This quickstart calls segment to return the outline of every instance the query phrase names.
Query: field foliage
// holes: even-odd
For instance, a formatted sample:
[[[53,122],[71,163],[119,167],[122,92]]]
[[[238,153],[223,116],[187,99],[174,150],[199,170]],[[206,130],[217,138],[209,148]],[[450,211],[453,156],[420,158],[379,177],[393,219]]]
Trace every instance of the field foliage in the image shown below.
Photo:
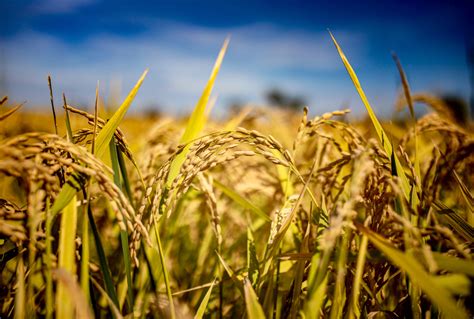
[[[218,318],[222,317],[249,318],[472,318],[474,265],[473,256],[474,217],[473,206],[474,141],[472,123],[458,121],[447,104],[430,94],[411,92],[401,65],[395,57],[394,71],[398,67],[403,90],[397,105],[408,107],[406,120],[380,122],[347,58],[333,37],[339,55],[367,111],[368,118],[350,122],[347,109],[310,117],[306,108],[300,112],[258,107],[240,109],[226,120],[214,122],[209,119],[212,89],[228,46],[225,40],[208,82],[189,119],[159,117],[154,119],[126,117],[134,98],[146,76],[146,70],[121,105],[107,105],[97,93],[87,110],[68,104],[67,98],[53,100],[54,87],[50,82],[52,113],[33,114],[14,108],[5,109],[9,99],[3,98],[0,133],[0,317],[24,318],[110,318]],[[414,106],[426,104],[430,112],[416,119]]]

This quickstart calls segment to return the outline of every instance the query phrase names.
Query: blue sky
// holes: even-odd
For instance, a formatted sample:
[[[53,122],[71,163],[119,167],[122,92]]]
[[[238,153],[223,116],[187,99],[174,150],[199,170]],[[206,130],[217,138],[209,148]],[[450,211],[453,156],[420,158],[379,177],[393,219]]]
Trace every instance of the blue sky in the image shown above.
[[[226,36],[231,35],[231,42],[214,91],[218,97],[217,112],[233,102],[250,103],[264,103],[264,92],[272,88],[279,88],[290,94],[304,97],[314,114],[349,106],[357,113],[363,109],[327,32],[327,27],[332,30],[357,72],[370,100],[379,113],[390,115],[399,84],[397,72],[391,57],[391,51],[395,51],[401,59],[413,90],[455,94],[468,98],[470,90],[466,54],[466,41],[473,39],[472,23],[473,5],[467,0],[439,1],[257,1],[196,1],[46,0],[40,1],[2,0],[0,7],[3,17],[0,25],[0,94],[7,93],[13,101],[27,100],[29,106],[47,105],[49,101],[46,76],[52,74],[57,100],[63,91],[74,104],[91,105],[97,80],[101,82],[101,94],[107,96],[113,87],[121,87],[123,97],[146,67],[151,70],[137,97],[134,109],[138,110],[157,105],[164,112],[183,113],[192,109],[206,82],[217,54]]]

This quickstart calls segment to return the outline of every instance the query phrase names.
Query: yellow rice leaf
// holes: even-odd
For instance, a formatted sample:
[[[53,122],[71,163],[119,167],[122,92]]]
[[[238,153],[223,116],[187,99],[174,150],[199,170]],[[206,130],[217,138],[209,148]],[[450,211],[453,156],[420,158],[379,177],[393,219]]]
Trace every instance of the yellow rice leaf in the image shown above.
[[[243,283],[244,285],[244,293],[245,301],[246,305],[247,315],[249,319],[257,319],[266,318],[263,309],[258,300],[258,298],[255,292],[249,279],[245,278]]]
[[[60,228],[59,249],[59,255],[58,266],[72,276],[76,273],[75,265],[76,265],[75,261],[76,243],[75,243],[77,223],[77,211],[76,196],[74,195],[64,209],[61,220]],[[67,288],[62,282],[58,282],[56,297],[56,302],[57,318],[72,318],[74,311],[73,302]]]
[[[206,108],[218,73],[228,46],[229,40],[228,37],[224,42],[216,61],[210,77],[204,90],[191,115],[188,122],[183,135],[180,141],[181,144],[186,144],[199,137],[199,136],[205,125],[207,117]],[[167,186],[170,186],[172,181],[176,178],[189,150],[189,145],[172,161],[167,182]]]
[[[438,308],[446,316],[454,318],[468,318],[468,314],[464,308],[457,304],[453,298],[450,290],[440,283],[440,277],[435,277],[427,273],[418,261],[412,254],[408,254],[397,249],[387,242],[384,238],[365,227],[359,224],[356,224],[357,229],[367,236],[372,243],[395,265],[407,274],[412,282],[417,285]]]
[[[216,280],[215,278],[211,285],[203,299],[194,318],[195,319],[199,319],[203,318],[204,314],[211,296],[212,290],[215,284]]]
[[[364,105],[373,124],[380,141],[389,158],[392,156],[393,149],[389,138],[383,129],[372,108],[363,90],[356,74],[342,50],[335,38],[331,32],[329,32],[332,39],[337,49],[342,61],[345,66],[360,97]],[[399,160],[395,152],[394,154],[395,164],[397,172],[401,180],[401,184],[403,191],[405,197],[410,201],[410,185]]]
[[[109,149],[109,143],[113,136],[115,131],[121,122],[123,118],[128,110],[136,95],[146,76],[148,72],[148,69],[143,72],[143,73],[138,81],[117,111],[114,114],[106,124],[101,130],[98,135],[95,141],[95,153],[98,158],[102,158]]]
[[[109,143],[116,129],[122,120],[135,97],[149,69],[146,69],[134,87],[117,111],[101,130],[95,141],[95,154],[98,158],[102,158],[107,152],[109,147]],[[52,207],[52,213],[57,214],[69,203],[80,188],[77,176],[72,175],[69,179],[63,186]]]

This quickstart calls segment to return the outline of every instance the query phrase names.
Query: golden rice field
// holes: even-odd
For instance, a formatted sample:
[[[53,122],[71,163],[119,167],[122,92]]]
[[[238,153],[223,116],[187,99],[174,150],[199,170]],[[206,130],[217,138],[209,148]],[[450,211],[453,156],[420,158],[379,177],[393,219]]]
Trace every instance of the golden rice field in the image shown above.
[[[29,318],[441,318],[470,318],[474,315],[473,262],[474,212],[474,139],[472,122],[460,124],[443,101],[427,94],[412,93],[399,64],[404,93],[398,104],[409,108],[411,116],[401,123],[379,121],[340,46],[333,42],[367,110],[367,120],[350,121],[346,109],[309,117],[308,113],[266,108],[245,108],[225,120],[216,122],[209,120],[209,97],[228,44],[226,40],[201,97],[189,119],[162,117],[150,119],[125,116],[146,75],[146,71],[120,106],[106,112],[99,97],[88,109],[80,109],[56,98],[52,112],[34,113],[9,108],[5,97],[0,111],[0,317]],[[416,119],[412,107],[416,102],[428,104],[431,111]]]

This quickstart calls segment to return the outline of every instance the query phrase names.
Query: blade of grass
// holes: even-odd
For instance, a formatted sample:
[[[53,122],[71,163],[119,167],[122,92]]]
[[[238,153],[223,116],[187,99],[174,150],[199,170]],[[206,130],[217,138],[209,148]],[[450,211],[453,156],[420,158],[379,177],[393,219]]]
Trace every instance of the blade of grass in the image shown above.
[[[115,138],[112,138],[109,143],[109,148],[111,164],[112,167],[114,184],[120,189],[122,189],[121,176],[120,165],[118,159],[117,150],[116,145]]]
[[[363,90],[356,74],[342,50],[335,38],[331,32],[329,32],[344,65],[351,78],[354,85],[364,105],[373,124],[380,141],[382,145],[388,156],[388,158],[392,156],[393,149],[388,136],[383,129],[372,108]],[[394,157],[397,171],[401,180],[401,186],[403,190],[404,195],[408,201],[410,199],[410,188],[408,180],[406,176],[399,160],[396,154],[394,152]]]
[[[169,276],[166,268],[164,255],[162,246],[160,236],[158,232],[158,228],[157,221],[155,220],[153,225],[154,231],[155,236],[158,247],[157,248],[159,254],[161,266],[162,266],[162,272],[164,276],[165,286],[170,306],[170,310],[171,318],[174,319],[176,318],[176,316],[172,294],[169,281]]]
[[[474,277],[474,261],[459,258],[445,255],[437,252],[432,252],[434,260],[439,268],[445,270],[456,273],[460,273],[465,274],[471,277]],[[424,260],[421,257],[420,260]]]
[[[471,284],[470,279],[466,275],[460,274],[449,274],[437,276],[433,278],[439,285],[443,287],[454,295],[463,296],[469,296],[471,289]]]
[[[200,304],[200,305],[196,314],[194,317],[194,319],[199,319],[203,318],[204,314],[211,296],[212,292],[212,290],[216,281],[216,279],[214,279],[211,285]]]
[[[133,301],[133,294],[132,287],[133,289],[132,274],[131,259],[129,250],[129,246],[128,233],[124,230],[120,230],[120,238],[125,269],[124,268],[127,281],[127,303],[128,309],[132,309]],[[120,162],[118,158],[116,143],[115,138],[112,138],[109,143],[110,155],[111,162],[114,176],[114,182],[117,187],[122,188],[121,178],[121,173]]]
[[[368,237],[365,235],[363,235],[361,241],[358,255],[357,260],[356,269],[353,282],[352,295],[351,303],[349,313],[349,319],[355,318],[359,318],[361,315],[359,304],[360,287],[363,280],[363,274],[367,252],[368,241]]]
[[[347,261],[348,248],[349,244],[349,239],[351,235],[351,231],[347,227],[345,231],[340,238],[339,252],[337,257],[336,264],[336,274],[335,289],[334,294],[332,300],[332,305],[330,315],[330,319],[335,319],[343,317],[343,309],[346,301],[345,284]]]
[[[303,309],[304,318],[311,318],[318,319],[321,315],[321,309],[323,306],[324,298],[326,294],[328,279],[328,273],[326,272],[320,285],[316,289],[309,297],[304,306]]]
[[[441,312],[454,318],[468,318],[468,315],[464,308],[459,305],[452,297],[450,292],[442,286],[438,284],[435,277],[430,276],[423,268],[416,258],[410,254],[402,252],[395,248],[384,239],[384,238],[365,227],[359,224],[356,224],[356,228],[361,232],[368,237],[371,242],[381,251],[387,256],[390,261],[404,271],[409,277],[412,282],[418,286]]]
[[[127,195],[129,200],[133,207],[133,197],[129,180],[126,166],[124,158],[123,153],[117,145],[116,144],[117,153],[117,157],[121,174],[122,180],[123,185],[122,185],[125,190],[126,195]]]
[[[130,255],[128,251],[129,243],[128,239],[128,235],[125,231],[121,230],[120,233],[121,244],[124,257],[125,271],[127,282],[127,297],[128,309],[131,310],[133,309],[134,300],[133,289],[133,284],[132,275],[133,273],[131,265],[131,260]]]
[[[92,139],[91,148],[91,153],[95,155],[95,147],[96,139],[97,127],[98,117],[99,89],[99,82],[97,83],[95,100],[94,109],[94,126]]]
[[[158,287],[154,278],[152,266],[150,259],[147,254],[146,249],[143,249],[143,254],[147,267],[148,274],[150,285],[153,291],[157,294],[158,294]]]
[[[89,265],[90,255],[89,234],[89,230],[87,216],[87,206],[84,206],[82,230],[82,242],[81,265],[81,278],[80,276],[81,283],[81,287],[85,296],[88,302],[90,300],[89,289],[90,291],[89,282]]]
[[[236,275],[235,273],[225,261],[222,257],[217,251],[216,253],[221,264],[222,264],[228,275],[233,281],[239,289],[241,291],[242,295],[244,294],[243,290],[241,286],[241,282],[243,279],[243,277],[239,275]]]
[[[453,174],[458,185],[461,191],[461,193],[467,205],[468,209],[466,213],[467,215],[467,222],[469,225],[474,227],[474,197],[471,192],[459,176],[454,170]]]
[[[53,291],[52,268],[52,250],[51,233],[52,221],[50,209],[50,200],[48,196],[46,199],[46,211],[45,232],[46,240],[45,238],[46,250],[45,260],[46,266],[46,318],[48,319],[52,319],[53,317],[54,306]]]
[[[77,222],[77,200],[75,195],[73,198],[66,207],[65,207],[61,216],[60,229],[58,267],[68,272],[69,274],[74,275],[76,270],[75,269],[76,264],[75,259],[76,244],[75,242]],[[72,301],[67,289],[62,282],[58,282],[56,296],[56,316],[59,318],[71,318],[74,313],[73,301]]]
[[[320,284],[316,288],[315,290],[308,294],[308,298],[303,308],[302,314],[304,314],[304,318],[312,318],[317,319],[320,317],[321,309],[323,306],[327,288],[328,272],[326,271]]]
[[[148,70],[145,71],[120,107],[102,129],[98,135],[95,142],[95,154],[98,158],[102,158],[107,151],[110,140],[111,140],[116,129],[122,120],[135,97],[139,89],[143,82]],[[55,214],[67,205],[72,198],[80,189],[80,184],[77,177],[73,175],[63,186],[54,203],[52,209],[52,213]]]
[[[419,194],[421,191],[421,185],[419,185],[419,181],[421,181],[421,175],[419,159],[418,152],[418,144],[416,120],[413,103],[407,78],[400,61],[396,54],[392,52],[392,56],[397,66],[401,80],[405,96],[410,112],[414,127],[414,168],[415,172],[414,181],[415,179],[414,186]],[[412,206],[415,210],[419,202],[418,197],[414,195],[412,203]]]
[[[123,317],[120,312],[117,305],[113,299],[111,297],[99,284],[95,279],[91,277],[91,281],[93,284],[105,298],[109,307],[112,311],[112,314],[114,318],[118,319],[122,319]]]
[[[305,271],[305,260],[298,260],[295,266],[294,279],[295,277],[294,283],[291,308],[290,311],[290,318],[296,319],[298,311],[300,308],[300,297],[302,289],[303,278]],[[306,231],[302,241],[300,249],[300,253],[304,254],[309,252],[309,243],[310,227],[310,223],[308,223]]]
[[[98,158],[102,158],[107,151],[109,143],[113,136],[116,129],[119,125],[123,119],[135,97],[145,78],[148,72],[148,69],[143,72],[143,73],[134,87],[119,108],[101,130],[98,135],[96,141],[95,145],[96,149],[95,153]]]
[[[56,116],[54,104],[54,99],[52,85],[51,77],[52,76],[48,75],[48,85],[49,89],[51,106],[53,115],[53,118],[55,130],[55,134],[58,135],[58,129]]]
[[[197,286],[187,289],[174,292],[173,291],[173,296],[177,296],[182,295],[187,293],[192,292],[199,290],[201,290],[205,288],[209,288],[214,283],[214,279],[213,282],[208,283]],[[216,277],[215,276],[215,281],[218,282],[218,278]]]
[[[258,298],[253,288],[251,283],[248,278],[244,278],[243,282],[244,290],[244,294],[247,313],[248,318],[251,319],[257,319],[266,318],[263,309],[258,300]]]
[[[69,112],[67,106],[67,102],[65,94],[63,92],[63,100],[65,112],[66,116],[65,115],[67,134],[67,139],[69,142],[74,143],[73,138],[72,128],[70,122]]]
[[[121,238],[121,242],[124,256],[125,270],[127,279],[128,289],[128,297],[130,300],[130,305],[134,304],[133,286],[133,281],[132,276],[133,272],[131,263],[131,259],[129,249],[129,242],[128,233],[122,229],[120,233]],[[130,201],[133,206],[133,198],[126,168],[123,156],[121,150],[115,144],[118,162],[122,178],[123,186],[125,189]]]
[[[60,228],[59,249],[58,247],[59,255],[58,267],[73,275],[76,271],[75,256],[75,241],[77,226],[77,198],[75,194],[63,209],[63,213],[61,217]],[[56,296],[56,315],[60,318],[65,318],[72,317],[74,313],[73,301],[67,291],[67,287],[62,282],[58,282]],[[71,143],[73,138],[69,115],[67,108],[65,107],[66,116],[67,140]],[[63,97],[64,106],[68,105],[64,92]]]
[[[110,270],[102,243],[92,212],[90,204],[88,206],[88,216],[96,248],[99,258],[99,265],[102,273],[106,288],[106,292],[109,297],[113,302],[117,308],[119,304],[116,292],[112,278]]]
[[[180,144],[185,144],[190,142],[199,136],[205,125],[206,121],[206,108],[218,73],[228,46],[229,39],[226,39],[219,53],[210,77],[204,90],[189,119],[184,132],[180,140]],[[172,181],[176,178],[189,150],[190,144],[172,161],[167,181],[167,186],[169,187]]]
[[[435,200],[432,205],[436,210],[436,214],[440,221],[450,226],[461,236],[467,241],[470,242],[474,242],[474,227],[473,227],[461,217],[459,215],[457,212],[451,209],[439,200]]]

